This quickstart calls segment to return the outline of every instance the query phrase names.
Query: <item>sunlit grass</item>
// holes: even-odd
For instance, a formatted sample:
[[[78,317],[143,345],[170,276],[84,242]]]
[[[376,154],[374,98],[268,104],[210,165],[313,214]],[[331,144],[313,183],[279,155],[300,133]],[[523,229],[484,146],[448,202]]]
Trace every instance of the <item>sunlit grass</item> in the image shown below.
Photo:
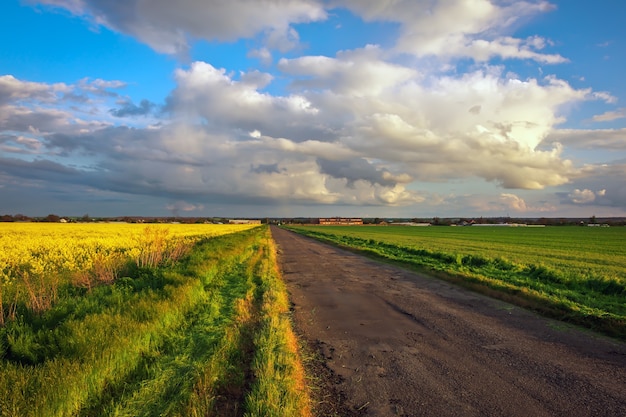
[[[292,330],[289,315],[289,303],[286,290],[276,267],[276,251],[272,242],[268,242],[264,256],[259,265],[258,276],[262,277],[260,284],[263,295],[261,300],[259,329],[255,338],[255,354],[252,365],[256,378],[246,399],[247,416],[307,416],[311,413],[310,402],[305,383],[304,369],[299,357],[297,340]]]

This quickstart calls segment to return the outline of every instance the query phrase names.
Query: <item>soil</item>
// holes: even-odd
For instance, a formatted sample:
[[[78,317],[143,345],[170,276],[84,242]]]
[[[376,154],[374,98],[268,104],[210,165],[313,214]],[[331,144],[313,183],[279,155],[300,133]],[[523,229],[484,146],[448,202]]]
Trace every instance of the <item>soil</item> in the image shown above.
[[[551,319],[438,279],[379,262],[273,226],[272,233],[278,247],[279,264],[290,295],[295,328],[313,356],[306,365],[314,387],[315,413],[319,416],[603,416],[611,417],[626,416],[626,342],[612,339]]]

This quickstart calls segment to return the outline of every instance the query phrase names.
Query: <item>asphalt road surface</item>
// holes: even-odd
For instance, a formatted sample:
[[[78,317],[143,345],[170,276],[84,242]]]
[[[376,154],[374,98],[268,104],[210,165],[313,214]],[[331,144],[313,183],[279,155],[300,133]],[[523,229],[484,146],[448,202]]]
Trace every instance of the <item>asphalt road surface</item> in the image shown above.
[[[550,319],[437,279],[378,262],[313,240],[273,226],[272,233],[278,247],[278,259],[291,299],[296,330],[320,359],[308,365],[316,385],[316,414],[322,416],[525,416],[591,416],[626,417],[626,344]]]

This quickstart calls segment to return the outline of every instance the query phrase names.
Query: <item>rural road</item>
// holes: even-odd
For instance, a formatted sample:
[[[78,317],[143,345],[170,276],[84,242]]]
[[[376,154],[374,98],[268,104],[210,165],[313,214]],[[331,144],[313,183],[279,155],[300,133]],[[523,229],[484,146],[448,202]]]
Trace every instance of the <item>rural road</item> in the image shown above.
[[[439,280],[371,260],[273,226],[272,233],[278,247],[278,259],[291,299],[296,330],[323,360],[314,370],[322,388],[318,396],[317,415],[360,416],[568,416],[626,417],[626,344],[581,330]]]

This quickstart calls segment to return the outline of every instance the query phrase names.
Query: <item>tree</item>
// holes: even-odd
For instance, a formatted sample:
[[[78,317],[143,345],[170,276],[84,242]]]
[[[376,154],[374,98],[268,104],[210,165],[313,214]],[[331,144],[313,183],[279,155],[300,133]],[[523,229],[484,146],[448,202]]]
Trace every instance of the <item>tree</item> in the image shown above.
[[[48,222],[59,222],[60,220],[60,216],[54,214],[50,214],[44,218],[43,221]]]

